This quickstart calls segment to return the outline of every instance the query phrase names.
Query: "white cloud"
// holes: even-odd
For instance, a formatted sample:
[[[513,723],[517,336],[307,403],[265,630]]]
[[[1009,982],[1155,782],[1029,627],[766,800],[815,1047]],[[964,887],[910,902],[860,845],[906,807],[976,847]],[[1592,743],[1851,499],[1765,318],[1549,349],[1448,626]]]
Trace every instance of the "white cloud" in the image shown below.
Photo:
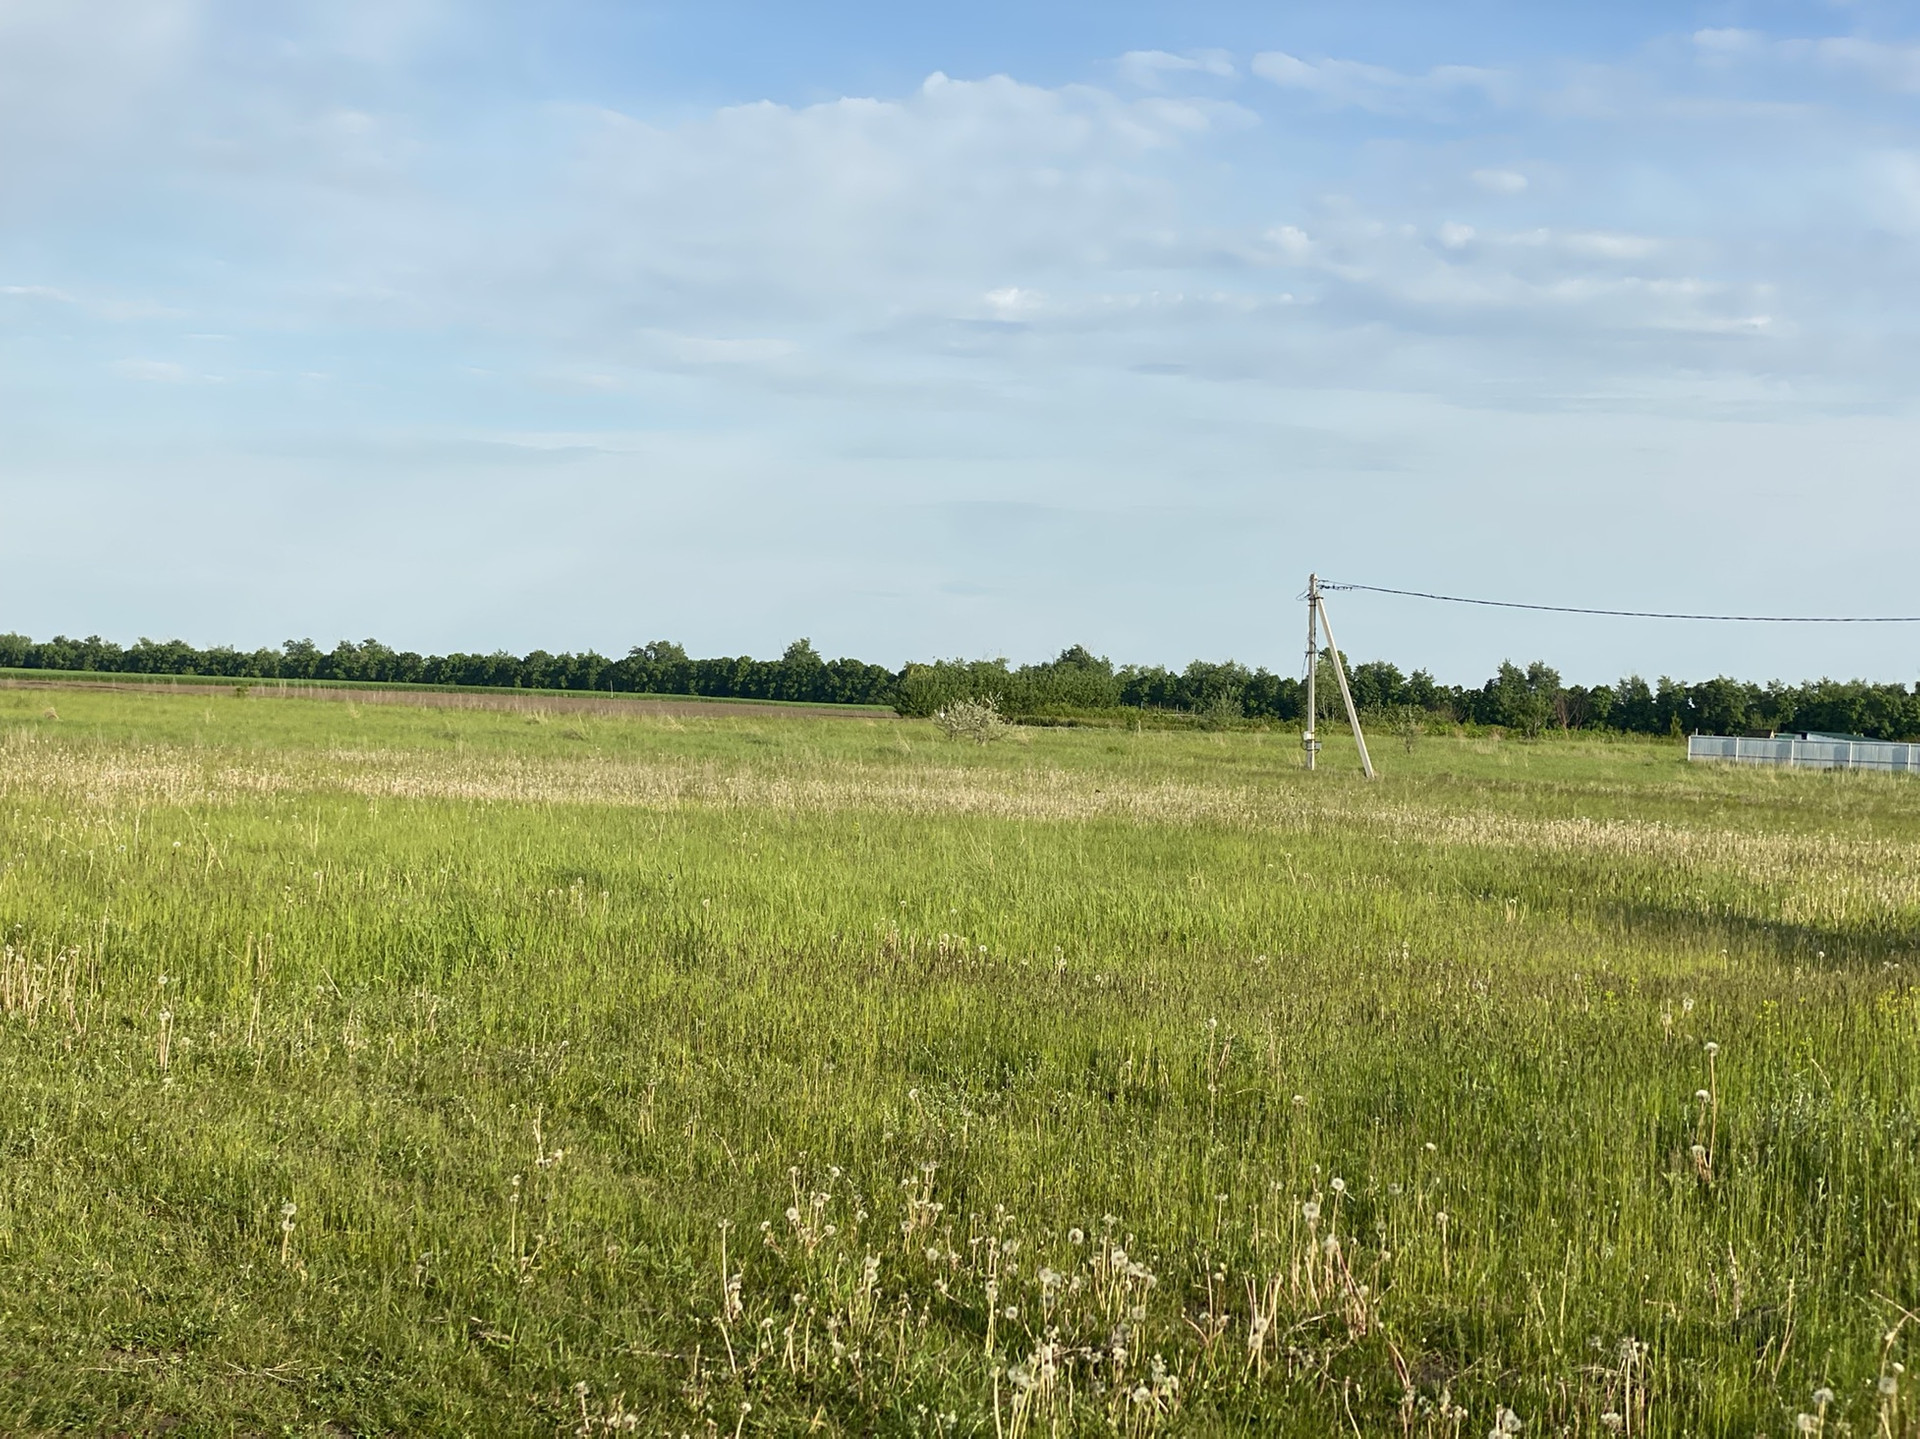
[[[18,188],[24,176],[58,177],[111,142],[150,125],[153,101],[181,74],[204,22],[206,6],[198,0],[8,0],[0,5],[0,181]]]
[[[1125,52],[1115,63],[1116,74],[1124,82],[1143,89],[1158,90],[1164,88],[1170,76],[1199,74],[1217,78],[1232,78],[1237,73],[1231,56],[1226,51],[1210,50],[1178,55],[1156,49]]]
[[[1760,31],[1731,27],[1710,27],[1695,31],[1691,38],[1694,44],[1703,55],[1714,57],[1734,57],[1752,54],[1766,47],[1767,39]]]
[[[754,337],[732,338],[669,334],[662,334],[659,338],[666,353],[675,361],[698,365],[759,365],[785,359],[797,353],[800,347],[792,341],[778,338]]]
[[[185,367],[174,362],[145,359],[126,359],[114,363],[113,370],[123,378],[146,383],[179,384],[188,382],[192,376]]]
[[[1570,254],[1604,260],[1642,260],[1657,254],[1663,247],[1663,242],[1653,237],[1615,232],[1584,231],[1566,233],[1558,239]]]
[[[1306,261],[1313,253],[1313,244],[1309,235],[1302,228],[1292,225],[1281,225],[1267,231],[1265,237],[1286,261],[1296,263]]]
[[[1015,320],[1032,314],[1041,308],[1045,297],[1036,291],[1015,286],[1006,286],[987,292],[982,298],[995,317],[1004,320]]]
[[[1530,187],[1527,175],[1516,171],[1503,169],[1479,169],[1472,172],[1469,178],[1479,188],[1492,194],[1513,195],[1525,192]]]
[[[1182,245],[1181,157],[1250,118],[1239,106],[1153,96],[1128,101],[1093,87],[1041,88],[1002,77],[964,82],[936,74],[911,95],[895,100],[847,99],[798,108],[767,104],[732,107],[683,125],[662,128],[605,110],[589,117],[566,188],[516,230],[456,256],[445,276],[473,292],[539,293],[543,319],[599,332],[634,320],[675,328],[682,314],[759,318],[761,322],[895,324],[912,315],[967,313],[982,294],[1026,295],[1049,275],[1076,283],[1113,265],[1155,262]],[[518,276],[498,275],[502,257]]]
[[[1785,67],[1813,68],[1838,77],[1865,79],[1881,88],[1906,93],[1920,92],[1920,45],[1879,41],[1860,36],[1793,37],[1777,39],[1750,29],[1721,28],[1697,30],[1691,38],[1702,61],[1721,68],[1765,63]]]
[[[1377,65],[1341,59],[1306,60],[1282,51],[1257,53],[1250,65],[1254,74],[1282,88],[1311,93],[1336,106],[1349,106],[1385,114],[1428,112],[1445,103],[1467,97],[1499,101],[1510,88],[1509,76],[1499,70],[1459,65],[1441,65],[1419,74],[1408,74]]]
[[[1862,75],[1883,87],[1909,93],[1920,91],[1920,46],[1879,43],[1855,37],[1829,37],[1813,42],[1811,49],[1818,62],[1830,69]]]

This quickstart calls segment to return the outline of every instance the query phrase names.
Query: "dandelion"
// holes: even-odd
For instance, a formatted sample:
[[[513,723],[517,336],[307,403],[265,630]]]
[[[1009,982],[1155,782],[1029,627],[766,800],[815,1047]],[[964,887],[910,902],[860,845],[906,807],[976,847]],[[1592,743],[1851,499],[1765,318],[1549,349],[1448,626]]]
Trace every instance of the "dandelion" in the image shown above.
[[[1613,1411],[1607,1411],[1601,1415],[1601,1421],[1604,1427],[1610,1432],[1620,1432],[1624,1425],[1624,1419],[1620,1413]]]
[[[1344,1194],[1347,1187],[1344,1179],[1336,1176],[1331,1179],[1329,1183],[1329,1187],[1336,1196]]]
[[[1309,1226],[1317,1224],[1321,1213],[1321,1208],[1318,1202],[1310,1200],[1304,1202],[1301,1207],[1302,1217]]]
[[[1877,1391],[1881,1397],[1890,1399],[1896,1396],[1898,1389],[1898,1381],[1892,1374],[1881,1376],[1877,1382]]]
[[[1812,1396],[1813,1401],[1816,1407],[1823,1409],[1831,1405],[1835,1397],[1831,1389],[1824,1386],[1815,1390]]]
[[[1814,1434],[1820,1429],[1820,1420],[1813,1414],[1802,1412],[1796,1415],[1795,1424],[1798,1431],[1804,1434]]]
[[[1079,1246],[1085,1243],[1085,1234],[1079,1227],[1073,1227],[1068,1232],[1068,1238],[1070,1245]]]
[[[1307,1101],[1304,1095],[1296,1093],[1292,1097],[1291,1103],[1294,1108],[1299,1109],[1303,1109],[1307,1106]]]
[[[1694,1098],[1701,1103],[1710,1103],[1712,1097],[1709,1091],[1703,1089],[1696,1091]]]
[[[1710,1059],[1716,1056],[1720,1050],[1720,1046],[1717,1042],[1709,1041],[1704,1046],[1704,1051]]]

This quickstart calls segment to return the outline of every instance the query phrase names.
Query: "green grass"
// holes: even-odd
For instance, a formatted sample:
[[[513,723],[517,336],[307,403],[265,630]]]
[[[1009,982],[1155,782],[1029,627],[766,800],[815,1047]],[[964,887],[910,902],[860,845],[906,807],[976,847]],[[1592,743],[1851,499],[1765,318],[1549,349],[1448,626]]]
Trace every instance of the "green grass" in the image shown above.
[[[1486,1434],[1510,1407],[1533,1433],[1786,1434],[1805,1411],[1837,1433],[1914,1433],[1920,1410],[1877,1389],[1909,1356],[1920,1298],[1920,788],[1899,778],[1687,767],[1676,745],[1594,740],[1381,742],[1371,787],[1333,744],[1308,776],[1290,734],[1040,730],[982,748],[941,742],[928,724],[763,718],[591,719],[157,694],[42,693],[0,693],[0,1431],[229,1434],[1346,1433]]]

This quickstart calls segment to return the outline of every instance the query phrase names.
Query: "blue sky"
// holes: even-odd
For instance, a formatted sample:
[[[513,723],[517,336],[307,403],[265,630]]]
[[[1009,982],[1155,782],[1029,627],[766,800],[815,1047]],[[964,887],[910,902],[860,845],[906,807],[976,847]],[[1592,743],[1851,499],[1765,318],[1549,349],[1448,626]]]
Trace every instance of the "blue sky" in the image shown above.
[[[792,637],[887,663],[933,655],[1040,657],[1075,641],[1125,660],[1225,657],[1295,669],[1304,574],[1513,599],[1658,609],[1919,614],[1915,306],[1920,234],[1920,28],[1910,7],[1833,4],[865,5],[0,0],[0,627],[255,644],[374,635],[416,649],[626,646],[669,636],[700,652],[776,653]],[[1646,673],[1920,677],[1920,628],[1740,629],[1465,612],[1356,595],[1334,602],[1343,646],[1475,681],[1502,658],[1545,657],[1582,680]]]

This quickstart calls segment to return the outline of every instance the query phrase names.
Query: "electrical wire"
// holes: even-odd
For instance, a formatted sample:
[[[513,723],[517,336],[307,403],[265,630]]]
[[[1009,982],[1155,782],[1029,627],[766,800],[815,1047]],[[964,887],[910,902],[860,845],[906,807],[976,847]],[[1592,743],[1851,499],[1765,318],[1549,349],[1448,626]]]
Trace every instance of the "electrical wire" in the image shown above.
[[[1920,623],[1920,616],[1802,616],[1707,614],[1635,611],[1513,602],[1463,597],[1354,583],[1339,583],[1321,580],[1318,585],[1322,590],[1357,591],[1486,607],[1614,617],[1696,621],[1792,624]]]

